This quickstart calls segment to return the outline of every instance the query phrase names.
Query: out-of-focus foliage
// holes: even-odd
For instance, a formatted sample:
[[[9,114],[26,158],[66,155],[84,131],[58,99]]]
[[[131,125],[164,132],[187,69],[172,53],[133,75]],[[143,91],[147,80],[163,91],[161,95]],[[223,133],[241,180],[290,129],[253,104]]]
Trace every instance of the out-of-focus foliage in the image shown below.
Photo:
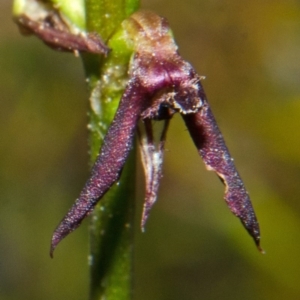
[[[212,172],[206,172],[180,117],[172,122],[168,140],[164,176],[158,202],[154,207],[145,233],[141,234],[138,226],[143,198],[143,180],[141,171],[137,182],[141,187],[138,193],[137,210],[135,282],[135,299],[151,300],[214,299],[275,300],[300,298],[300,238],[300,133],[300,1],[284,0],[262,1],[144,0],[144,6],[168,18],[180,48],[181,55],[193,64],[200,74],[206,75],[204,86],[213,110],[240,172],[249,191],[261,225],[262,246],[268,254],[260,255],[236,218],[232,216],[223,201],[223,186]],[[51,234],[60,219],[77,196],[87,178],[88,170],[86,112],[88,106],[81,61],[71,55],[54,52],[34,38],[23,38],[10,18],[10,2],[0,0],[0,96],[0,241],[0,300],[87,299],[88,285],[87,250],[88,246],[87,222],[60,245],[52,261],[48,254]]]

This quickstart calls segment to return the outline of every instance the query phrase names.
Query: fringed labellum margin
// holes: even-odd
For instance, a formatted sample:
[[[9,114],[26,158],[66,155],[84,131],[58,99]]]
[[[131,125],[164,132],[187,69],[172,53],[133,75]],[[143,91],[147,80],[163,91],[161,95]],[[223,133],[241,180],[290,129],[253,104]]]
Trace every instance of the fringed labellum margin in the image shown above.
[[[170,29],[166,20],[149,11],[139,11],[123,22],[117,34],[124,37],[127,47],[133,51],[128,70],[129,79],[119,104],[117,112],[104,140],[103,145],[92,169],[91,175],[77,200],[58,226],[53,234],[50,254],[53,255],[53,251],[60,241],[79,226],[84,218],[88,216],[102,197],[119,178],[128,155],[132,147],[134,135],[137,129],[146,183],[146,192],[144,208],[141,225],[143,229],[151,208],[156,200],[161,177],[164,147],[168,125],[174,113],[180,113],[199,153],[207,169],[215,172],[221,179],[225,186],[225,200],[232,213],[238,217],[261,251],[259,226],[247,192],[230,155],[210,108],[198,75],[190,64],[182,59],[179,54]],[[83,42],[73,35],[64,33],[67,39],[59,44],[52,36],[64,37],[60,31],[52,26],[38,27],[23,16],[19,21],[33,33],[37,35],[52,47],[75,51],[83,51],[94,52],[90,47],[82,46],[90,43],[86,41]],[[154,136],[152,126],[153,120],[164,122],[161,133],[157,142]],[[95,44],[100,53],[107,54],[108,48],[98,39]],[[77,46],[69,41],[77,40]],[[139,121],[144,129],[138,127]],[[47,31],[51,30],[50,39]]]

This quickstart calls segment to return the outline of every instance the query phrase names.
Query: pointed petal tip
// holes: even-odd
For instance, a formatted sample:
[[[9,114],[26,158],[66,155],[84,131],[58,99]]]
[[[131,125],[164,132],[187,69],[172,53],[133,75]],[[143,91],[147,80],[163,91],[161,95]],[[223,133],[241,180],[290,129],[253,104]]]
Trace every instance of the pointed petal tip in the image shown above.
[[[142,211],[141,226],[141,231],[144,232],[145,232],[145,227],[149,214],[149,210],[147,208],[145,204],[144,203],[143,213]]]
[[[256,241],[256,246],[260,253],[262,254],[266,254],[265,250],[260,246],[260,241],[258,241],[260,240]]]
[[[60,241],[60,240],[57,236],[55,231],[52,237],[50,249],[50,257],[53,258],[54,256],[54,251],[56,247]]]
[[[53,234],[52,236],[50,248],[50,257],[53,258],[54,256],[54,250],[55,250],[57,246],[64,237],[65,236],[62,236],[60,232],[56,229]]]
[[[54,254],[53,256],[54,252],[53,254],[54,250],[54,249],[52,246],[50,249],[50,258],[53,259],[54,258]]]
[[[145,227],[146,229],[146,224],[150,214],[151,205],[150,207],[145,204],[144,207],[141,220],[141,230],[143,234],[146,231]]]
[[[252,234],[250,233],[252,236],[254,240],[255,244],[257,248],[261,254],[266,254],[265,250],[260,246],[260,237],[259,233],[257,234]]]

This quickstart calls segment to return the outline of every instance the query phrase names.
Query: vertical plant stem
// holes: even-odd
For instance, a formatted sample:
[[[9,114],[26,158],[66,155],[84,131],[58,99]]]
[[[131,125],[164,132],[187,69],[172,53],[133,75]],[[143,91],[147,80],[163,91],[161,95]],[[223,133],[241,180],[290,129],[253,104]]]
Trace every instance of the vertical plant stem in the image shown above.
[[[90,300],[104,299],[109,300],[130,300],[132,295],[132,265],[134,202],[135,164],[135,151],[132,151],[123,171],[120,181],[110,190],[97,206],[92,215],[90,227],[90,273],[91,277],[90,290]],[[112,45],[111,53],[105,58],[87,54],[82,56],[89,85],[90,97],[89,127],[90,131],[90,153],[92,163],[97,155],[103,139],[115,113],[124,88],[122,85],[115,87],[120,77],[124,79],[127,75],[127,66],[130,57],[126,54],[115,57]],[[86,23],[88,32],[98,32],[105,42],[109,44],[109,39],[115,30],[121,23],[126,18],[138,8],[139,0],[86,0]],[[116,76],[113,74],[121,70]]]

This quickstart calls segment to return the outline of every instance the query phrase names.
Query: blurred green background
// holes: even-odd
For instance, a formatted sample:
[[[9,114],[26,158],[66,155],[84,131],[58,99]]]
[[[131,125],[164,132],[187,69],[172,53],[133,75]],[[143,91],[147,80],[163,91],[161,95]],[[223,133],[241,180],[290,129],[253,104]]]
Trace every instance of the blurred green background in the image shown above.
[[[260,254],[238,220],[228,210],[223,200],[223,187],[215,174],[206,171],[180,117],[176,116],[172,122],[166,146],[164,173],[158,201],[153,209],[144,234],[139,229],[140,215],[144,194],[144,180],[139,165],[138,178],[135,248],[135,300],[230,299],[256,299],[263,300],[300,299],[300,121],[300,2],[289,0],[258,1],[220,0],[145,0],[142,7],[152,9],[169,20],[183,57],[192,63],[201,75],[206,75],[204,86],[214,113],[243,179],[248,189],[260,223],[262,235],[262,245],[267,255]],[[88,221],[59,245],[52,261],[49,256],[49,247],[52,231],[78,195],[88,176],[87,119],[88,100],[80,58],[50,50],[34,37],[26,38],[20,35],[11,17],[11,3],[7,0],[0,0],[0,195],[0,300],[87,299],[88,289]]]

